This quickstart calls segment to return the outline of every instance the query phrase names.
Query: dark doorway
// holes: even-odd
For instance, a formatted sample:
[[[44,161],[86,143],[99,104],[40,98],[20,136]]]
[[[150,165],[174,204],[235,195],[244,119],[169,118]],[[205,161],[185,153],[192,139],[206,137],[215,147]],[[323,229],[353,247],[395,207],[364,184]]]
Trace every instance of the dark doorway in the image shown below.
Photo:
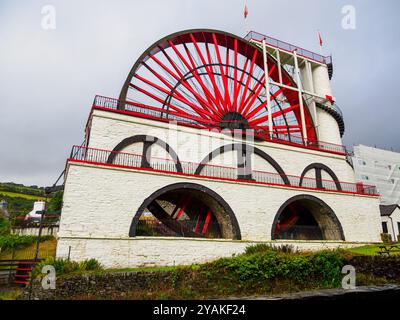
[[[290,240],[344,240],[344,234],[340,223],[333,211],[328,205],[318,198],[308,195],[300,195],[290,199],[283,204],[276,215],[271,234],[273,240],[283,239]]]

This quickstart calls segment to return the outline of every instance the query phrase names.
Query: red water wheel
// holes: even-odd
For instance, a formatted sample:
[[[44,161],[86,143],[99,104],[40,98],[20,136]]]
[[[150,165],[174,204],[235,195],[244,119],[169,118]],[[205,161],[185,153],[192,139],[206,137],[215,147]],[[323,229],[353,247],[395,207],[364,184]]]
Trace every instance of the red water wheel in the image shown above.
[[[131,70],[120,94],[120,100],[119,109],[142,112],[146,110],[156,117],[184,122],[206,129],[254,129],[256,134],[268,138],[268,122],[267,97],[265,93],[265,79],[263,53],[261,49],[247,41],[229,33],[212,30],[190,30],[169,35],[151,46],[138,60]],[[272,83],[270,87],[270,100],[274,137],[279,138],[285,135],[287,140],[294,136],[302,137],[299,97],[297,92]],[[270,82],[279,83],[278,62],[268,54],[268,66]],[[307,106],[304,101],[305,117],[308,139],[315,140],[315,132]],[[282,67],[282,83],[288,86],[298,87],[287,71]]]

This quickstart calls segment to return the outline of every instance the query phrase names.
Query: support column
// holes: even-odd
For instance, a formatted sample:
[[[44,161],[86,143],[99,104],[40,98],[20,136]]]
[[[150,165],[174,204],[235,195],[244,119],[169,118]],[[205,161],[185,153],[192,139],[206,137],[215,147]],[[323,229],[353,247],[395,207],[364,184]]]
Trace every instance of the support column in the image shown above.
[[[272,141],[273,137],[273,126],[272,115],[271,104],[270,99],[271,101],[270,93],[269,74],[268,69],[267,52],[265,39],[263,39],[263,53],[264,65],[265,83],[266,97],[267,101],[268,119],[268,125],[270,138]]]
[[[283,84],[282,75],[282,70],[281,66],[280,53],[279,49],[276,49],[276,54],[278,67],[278,71],[279,83]]]
[[[311,63],[308,61],[306,61],[306,68],[307,82],[307,86],[306,90],[311,92],[311,93],[315,94],[312,71]],[[313,110],[313,113],[314,125],[317,135],[318,138],[319,136],[319,124],[317,110],[315,99],[313,96],[311,106]]]
[[[298,95],[300,107],[301,124],[304,142],[307,143],[308,138],[305,120],[304,108],[302,92],[302,88],[298,64],[297,51],[295,50],[293,51],[295,66],[295,71],[297,80],[298,90]]]

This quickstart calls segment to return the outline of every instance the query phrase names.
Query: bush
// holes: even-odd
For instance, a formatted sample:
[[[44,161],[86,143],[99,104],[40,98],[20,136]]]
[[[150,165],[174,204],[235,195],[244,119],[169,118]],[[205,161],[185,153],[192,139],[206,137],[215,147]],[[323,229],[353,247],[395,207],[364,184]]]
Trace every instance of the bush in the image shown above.
[[[390,234],[386,233],[381,233],[381,239],[383,243],[390,243],[392,242],[392,238]]]
[[[36,242],[38,237],[36,236],[25,236],[13,235],[9,234],[11,235],[0,236],[0,247],[3,252],[3,250],[14,249],[20,249],[28,246]],[[40,241],[45,241],[50,240],[55,238],[52,236],[42,236]]]
[[[255,244],[257,245],[248,246],[245,250],[245,254],[248,255],[266,252],[273,251],[285,253],[296,253],[297,251],[294,246],[290,245],[287,245],[273,246],[270,244]]]
[[[80,270],[87,271],[101,270],[102,268],[101,264],[95,259],[92,258],[92,259],[82,261],[79,266]]]
[[[80,262],[73,261],[65,259],[59,259],[52,257],[50,257],[38,264],[34,271],[34,275],[38,275],[43,266],[52,265],[55,269],[57,276],[66,274],[83,272],[86,271],[94,271],[103,269],[102,265],[95,259],[91,259]]]
[[[59,191],[54,194],[54,195],[50,200],[48,204],[48,211],[51,212],[56,212],[61,210],[62,209],[63,197],[63,191]]]
[[[273,249],[271,245],[269,244],[257,244],[255,245],[254,245],[246,247],[245,252],[246,255],[250,255],[259,253],[263,253],[271,251],[273,251]]]
[[[0,218],[0,236],[8,235],[10,232],[10,223],[8,219],[4,218]]]
[[[344,264],[343,259],[339,253],[334,251],[323,251],[315,253],[303,254],[289,254],[267,246],[258,245],[251,247],[246,250],[246,254],[231,258],[225,258],[217,261],[209,266],[203,268],[208,274],[208,278],[219,277],[223,274],[234,281],[238,280],[241,286],[263,285],[266,281],[270,281],[276,279],[283,279],[293,281],[298,284],[305,285],[314,281],[318,286],[327,287],[336,287],[340,286],[341,278],[341,269]]]

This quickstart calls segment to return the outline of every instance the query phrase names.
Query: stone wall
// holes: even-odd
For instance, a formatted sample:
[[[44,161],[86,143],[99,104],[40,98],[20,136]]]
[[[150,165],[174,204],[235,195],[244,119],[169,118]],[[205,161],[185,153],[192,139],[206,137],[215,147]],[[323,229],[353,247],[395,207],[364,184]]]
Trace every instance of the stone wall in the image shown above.
[[[49,289],[43,290],[40,279],[35,280],[32,287],[32,291],[31,300],[38,300],[69,299],[72,297],[84,299],[87,296],[98,296],[104,298],[111,298],[111,294],[115,298],[123,299],[127,292],[138,291],[145,291],[152,287],[162,284],[171,283],[174,274],[170,272],[129,272],[125,273],[114,273],[94,274],[69,276],[57,279],[56,284],[56,290]],[[29,289],[23,295],[20,299],[29,299]]]
[[[34,280],[31,299],[38,299],[43,300],[50,299],[68,299],[73,298],[83,299],[94,296],[105,299],[123,299],[130,293],[129,297],[132,298],[131,292],[140,292],[142,297],[144,292],[153,291],[157,291],[157,288],[172,288],[177,277],[173,271],[143,272],[111,273],[80,275],[70,276],[59,278],[58,277],[55,290],[46,290],[42,289],[40,280]],[[393,256],[389,257],[373,256],[360,256],[352,258],[345,263],[355,266],[357,273],[370,274],[379,277],[385,278],[392,283],[400,283],[400,257]],[[27,290],[20,299],[29,299],[29,290]]]

